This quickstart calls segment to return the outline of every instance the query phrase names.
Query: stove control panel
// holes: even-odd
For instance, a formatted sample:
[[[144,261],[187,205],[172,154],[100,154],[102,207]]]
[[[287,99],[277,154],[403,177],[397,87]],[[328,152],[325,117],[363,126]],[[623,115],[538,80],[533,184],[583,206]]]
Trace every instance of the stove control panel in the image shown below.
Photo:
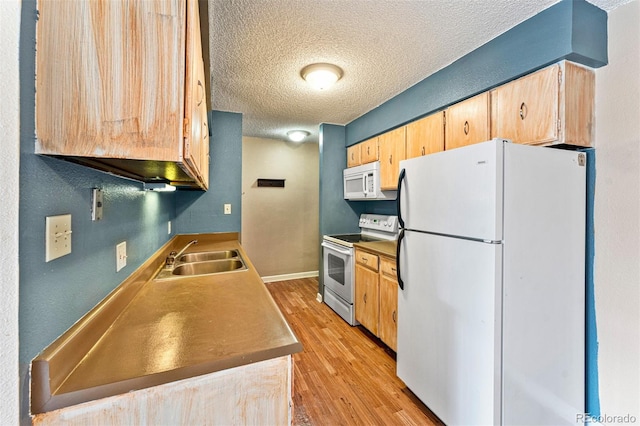
[[[382,215],[370,214],[361,214],[359,221],[359,226],[364,230],[371,230],[387,232],[396,234],[398,231],[398,220],[397,216]]]

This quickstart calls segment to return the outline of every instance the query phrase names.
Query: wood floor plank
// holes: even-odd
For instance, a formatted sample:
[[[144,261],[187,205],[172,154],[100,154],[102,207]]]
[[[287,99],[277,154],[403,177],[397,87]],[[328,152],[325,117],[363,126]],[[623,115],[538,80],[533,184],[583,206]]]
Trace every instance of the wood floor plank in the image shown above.
[[[299,426],[328,425],[442,425],[438,418],[421,403],[395,374],[395,353],[364,328],[350,326],[325,304],[316,301],[318,283],[316,278],[301,279],[268,283],[267,287],[303,346],[305,351],[294,355],[294,425]]]

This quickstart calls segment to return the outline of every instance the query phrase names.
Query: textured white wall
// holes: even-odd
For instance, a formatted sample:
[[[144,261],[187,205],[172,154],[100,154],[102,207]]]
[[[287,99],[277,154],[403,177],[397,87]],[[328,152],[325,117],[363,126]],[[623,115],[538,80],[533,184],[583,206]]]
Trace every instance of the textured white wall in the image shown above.
[[[640,1],[636,0],[610,12],[608,41],[609,51],[609,65],[597,70],[596,79],[596,181],[595,204],[595,288],[597,329],[599,345],[598,361],[601,413],[612,416],[632,414],[640,424]]]
[[[3,257],[0,263],[3,269],[0,275],[0,425],[19,424],[18,327],[18,247],[19,159],[19,51],[20,18],[21,0],[2,0],[0,4],[0,56],[2,60],[0,67],[0,91],[2,98],[0,105],[0,144],[2,151],[0,158],[0,216],[0,245]]]
[[[318,234],[319,224],[319,159],[318,145],[314,143],[294,144],[280,140],[248,137],[244,137],[242,155],[242,244],[261,277],[271,277],[281,275],[310,273],[318,270],[320,242]],[[258,188],[255,181],[260,178],[286,179],[284,188]]]

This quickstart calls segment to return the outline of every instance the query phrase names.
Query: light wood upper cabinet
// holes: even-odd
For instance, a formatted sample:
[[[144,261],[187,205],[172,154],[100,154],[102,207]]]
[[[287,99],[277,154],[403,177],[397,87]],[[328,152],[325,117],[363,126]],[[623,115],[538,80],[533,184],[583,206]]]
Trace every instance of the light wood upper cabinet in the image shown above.
[[[362,143],[347,147],[347,167],[352,167],[357,166],[361,164],[361,149]]]
[[[396,272],[396,264],[394,259],[381,257],[380,266],[379,284],[380,300],[379,323],[379,337],[384,342],[393,350],[397,352],[397,324],[398,314],[397,310],[398,300],[398,284]]]
[[[183,143],[191,123],[184,120],[194,112],[185,110],[186,93],[200,88],[187,85],[187,78],[194,79],[191,73],[192,61],[202,61],[199,30],[193,27],[199,22],[197,1],[175,0],[156,1],[126,2],[42,1],[38,3],[36,75],[36,154],[54,155],[92,167],[140,180],[151,181],[158,176],[177,185],[203,187],[204,176],[209,170],[202,170],[203,141],[190,140],[187,154]],[[203,74],[194,80],[204,80]]]
[[[405,145],[406,137],[406,127],[404,126],[379,136],[380,177],[381,187],[382,190],[393,190],[397,188],[399,169],[399,162],[405,159],[406,155],[406,149]]]
[[[360,144],[361,148],[360,155],[361,160],[361,164],[365,164],[373,162],[378,161],[379,157],[379,138],[375,137],[365,141]]]
[[[445,147],[445,141],[444,112],[440,111],[406,125],[406,158],[408,159],[426,155],[437,152],[443,151]]]
[[[509,139],[517,143],[538,145],[547,144],[567,144],[579,146],[591,146],[593,130],[594,98],[594,72],[569,62],[564,61],[560,63],[531,74],[497,88],[492,93],[492,136]]]
[[[184,158],[191,172],[198,176],[205,190],[208,186],[209,146],[206,89],[205,85],[204,64],[202,54],[202,46],[200,34],[200,26],[198,1],[189,1],[187,6],[188,22],[194,23],[188,26],[186,57],[186,82],[185,111],[185,128],[189,130],[184,133]]]
[[[481,94],[456,104],[446,109],[445,114],[446,121],[445,128],[445,148],[448,150],[481,142],[486,141],[490,139],[490,122],[489,91]]]

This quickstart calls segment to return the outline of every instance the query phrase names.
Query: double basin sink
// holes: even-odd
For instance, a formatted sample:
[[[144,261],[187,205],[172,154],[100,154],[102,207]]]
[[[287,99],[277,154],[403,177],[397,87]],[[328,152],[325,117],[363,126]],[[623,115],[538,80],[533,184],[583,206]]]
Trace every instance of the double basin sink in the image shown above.
[[[246,270],[247,268],[240,254],[237,250],[225,250],[221,251],[214,251],[187,253],[177,258],[173,267],[163,267],[156,276],[155,279],[166,279],[183,277],[188,276],[195,276],[216,274],[237,271]]]

